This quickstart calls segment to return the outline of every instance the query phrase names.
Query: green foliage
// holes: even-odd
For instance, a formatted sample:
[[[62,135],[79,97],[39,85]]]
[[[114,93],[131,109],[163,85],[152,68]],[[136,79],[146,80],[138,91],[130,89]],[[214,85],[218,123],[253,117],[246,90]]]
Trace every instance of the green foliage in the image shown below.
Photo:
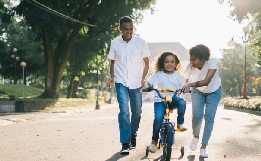
[[[238,44],[236,44],[235,49],[223,50],[223,58],[220,60],[219,65],[219,74],[221,78],[222,88],[223,88],[223,92],[225,95],[229,95],[233,97],[239,96],[243,95],[242,94],[244,75],[244,46],[242,46]],[[254,88],[254,85],[250,78],[250,76],[256,76],[258,75],[257,70],[255,66],[256,62],[256,58],[257,57],[253,56],[253,51],[249,48],[247,48],[247,52],[246,69],[247,87],[248,95],[252,95],[252,88]]]
[[[261,64],[261,36],[259,36],[255,37],[252,41],[251,46],[255,51],[255,53],[254,53],[258,58],[258,62],[257,62],[260,66]]]
[[[242,22],[244,19],[249,21],[251,29],[250,35],[251,37],[251,46],[255,51],[256,49],[255,54],[258,58],[258,64],[261,65],[261,56],[260,43],[261,37],[260,33],[261,27],[261,5],[260,0],[227,0],[227,1],[233,8],[233,9],[230,14],[234,20],[237,20],[238,22]]]

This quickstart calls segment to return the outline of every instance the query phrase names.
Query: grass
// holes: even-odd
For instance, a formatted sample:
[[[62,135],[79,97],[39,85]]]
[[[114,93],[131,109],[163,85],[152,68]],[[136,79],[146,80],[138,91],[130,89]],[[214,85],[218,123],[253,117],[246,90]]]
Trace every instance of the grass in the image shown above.
[[[13,95],[16,97],[14,98],[18,98],[22,99],[23,97],[23,85],[21,84],[0,84],[0,98],[8,98],[9,100],[9,95]],[[35,98],[42,94],[44,91],[44,89],[40,89],[32,86],[24,86],[24,97],[27,98]]]

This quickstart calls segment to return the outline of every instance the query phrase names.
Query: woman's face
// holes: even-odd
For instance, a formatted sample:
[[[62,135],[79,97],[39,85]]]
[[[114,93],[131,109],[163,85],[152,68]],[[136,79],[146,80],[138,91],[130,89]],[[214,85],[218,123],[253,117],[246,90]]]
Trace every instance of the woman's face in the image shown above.
[[[174,73],[176,66],[176,64],[174,56],[170,55],[166,56],[166,57],[164,61],[164,72],[168,74],[170,74]]]
[[[204,66],[205,62],[205,60],[204,59],[200,59],[194,56],[190,56],[190,62],[192,66],[192,67],[200,69]]]

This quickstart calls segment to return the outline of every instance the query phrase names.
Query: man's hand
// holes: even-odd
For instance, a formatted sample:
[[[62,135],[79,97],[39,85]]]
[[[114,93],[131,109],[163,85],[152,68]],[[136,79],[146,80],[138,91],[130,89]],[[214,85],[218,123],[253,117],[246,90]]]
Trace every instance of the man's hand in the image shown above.
[[[114,78],[110,78],[112,79],[109,79],[107,83],[107,87],[111,88],[114,83]]]
[[[145,83],[146,83],[145,79],[143,79],[142,78],[141,83],[143,89],[145,87]]]

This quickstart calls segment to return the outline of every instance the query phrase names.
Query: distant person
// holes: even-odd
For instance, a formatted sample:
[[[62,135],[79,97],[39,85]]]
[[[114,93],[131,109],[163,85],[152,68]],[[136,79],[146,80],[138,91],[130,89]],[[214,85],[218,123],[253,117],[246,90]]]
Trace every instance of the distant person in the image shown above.
[[[183,92],[188,92],[192,86],[191,100],[192,98],[192,127],[194,136],[190,144],[190,149],[194,151],[197,149],[197,145],[199,140],[200,129],[202,124],[203,116],[205,120],[205,124],[200,151],[200,156],[205,158],[209,156],[206,150],[207,145],[211,135],[214,123],[215,114],[222,94],[221,80],[218,73],[218,61],[214,58],[210,58],[210,51],[208,47],[200,44],[193,47],[189,50],[190,62],[187,66],[184,75],[185,81],[188,82],[189,78],[191,83],[187,83],[183,88]]]
[[[142,109],[142,95],[140,91],[142,86],[144,86],[145,82],[145,78],[148,72],[149,66],[149,58],[150,53],[147,45],[145,41],[141,38],[132,34],[134,28],[132,18],[125,16],[119,19],[119,26],[118,28],[122,35],[112,40],[108,57],[111,61],[110,66],[110,71],[111,79],[107,82],[107,86],[111,87],[115,81],[116,92],[117,94],[117,99],[119,103],[119,109],[120,111],[118,117],[119,126],[120,134],[120,142],[122,143],[122,147],[121,154],[129,155],[129,148],[136,148],[136,138],[139,125],[141,117]],[[130,118],[129,105],[129,100],[130,102],[131,117]],[[144,67],[142,66],[144,61]]]
[[[155,68],[155,73],[149,78],[148,83],[153,86],[162,89],[182,89],[182,88],[185,84],[185,83],[184,79],[180,73],[179,73],[182,69],[181,63],[179,58],[175,53],[171,52],[164,52],[156,59]],[[149,150],[153,153],[155,152],[159,137],[159,133],[160,129],[166,110],[164,103],[155,91],[154,102],[154,115],[153,128],[152,141]],[[169,107],[172,109],[177,108],[177,114],[178,112],[177,121],[177,125],[180,130],[185,130],[188,128],[187,127],[184,123],[184,118],[186,107],[186,101],[182,98],[177,96],[173,98],[171,103]],[[172,92],[170,93],[162,93],[163,96],[170,96],[172,97],[174,93]],[[180,94],[179,92],[178,95]]]

